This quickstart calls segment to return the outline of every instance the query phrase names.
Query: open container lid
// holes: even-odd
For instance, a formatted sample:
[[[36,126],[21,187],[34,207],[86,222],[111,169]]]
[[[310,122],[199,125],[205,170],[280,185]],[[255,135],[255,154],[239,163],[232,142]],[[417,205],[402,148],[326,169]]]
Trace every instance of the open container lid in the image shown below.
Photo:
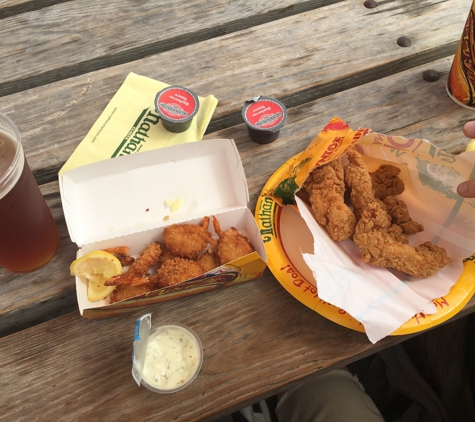
[[[151,326],[151,314],[149,313],[144,315],[137,319],[136,323],[133,343],[132,366],[132,375],[139,387],[141,383],[146,353]]]
[[[177,145],[170,147],[118,157],[86,165],[69,171],[59,176],[60,193],[66,221],[71,240],[81,247],[87,244],[147,230],[248,206],[249,197],[247,184],[239,153],[233,139],[215,139]],[[181,200],[182,205],[176,213],[172,214],[168,202]]]

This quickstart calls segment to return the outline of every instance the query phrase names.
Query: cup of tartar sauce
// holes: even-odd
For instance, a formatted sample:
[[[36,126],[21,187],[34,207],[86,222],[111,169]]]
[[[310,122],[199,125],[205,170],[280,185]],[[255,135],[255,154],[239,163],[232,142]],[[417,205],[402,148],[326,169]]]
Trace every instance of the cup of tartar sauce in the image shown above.
[[[146,314],[138,319],[136,323],[133,349],[133,363],[132,374],[138,385],[142,385],[152,391],[159,393],[173,393],[186,387],[195,379],[201,368],[203,360],[203,351],[202,344],[198,336],[191,328],[179,323],[170,323],[162,324],[151,328],[151,314]]]

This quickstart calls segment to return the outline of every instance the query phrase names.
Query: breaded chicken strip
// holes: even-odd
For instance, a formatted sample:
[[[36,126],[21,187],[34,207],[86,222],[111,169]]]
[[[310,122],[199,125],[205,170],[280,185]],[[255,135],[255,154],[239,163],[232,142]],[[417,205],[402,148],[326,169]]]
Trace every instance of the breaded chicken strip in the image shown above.
[[[374,191],[375,197],[382,200],[390,195],[398,195],[402,193],[405,189],[404,182],[399,177],[400,169],[392,165],[384,164],[379,167],[376,171],[369,173],[372,181],[372,186]]]
[[[402,200],[394,196],[387,196],[383,201],[389,214],[392,218],[392,222],[400,226],[405,234],[414,234],[423,231],[424,229],[423,225],[412,220],[413,219],[409,216],[409,212],[406,203]]]
[[[357,221],[359,220],[363,211],[367,206],[369,204],[375,200],[375,196],[370,175],[368,170],[359,152],[354,149],[350,149],[346,153],[349,163],[345,170],[345,182],[351,190],[350,193],[350,200],[353,206],[353,210]]]
[[[344,172],[341,157],[327,164],[314,168],[307,179],[303,187],[309,195],[309,199],[313,216],[318,223],[324,228],[332,239],[336,241],[342,241],[350,237],[353,233],[356,222],[355,216],[350,209],[344,202],[345,185],[344,178]]]
[[[363,261],[375,266],[379,266],[396,269],[410,275],[422,278],[430,276],[438,272],[439,269],[449,264],[451,260],[447,255],[445,249],[439,247],[428,242],[426,242],[415,248],[409,245],[395,240],[388,231],[391,226],[391,219],[383,204],[378,199],[369,204],[362,213],[361,217],[356,226],[353,240],[360,250]]]

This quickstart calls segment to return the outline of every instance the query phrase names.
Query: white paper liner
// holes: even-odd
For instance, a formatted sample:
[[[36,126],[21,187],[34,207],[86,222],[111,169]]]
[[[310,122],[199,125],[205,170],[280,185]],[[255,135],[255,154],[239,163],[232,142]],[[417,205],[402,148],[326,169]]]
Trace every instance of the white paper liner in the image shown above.
[[[452,263],[442,269],[435,275],[422,279],[417,279],[404,275],[404,281],[387,269],[370,265],[361,261],[359,250],[352,241],[334,242],[315,220],[306,204],[296,197],[298,207],[314,238],[314,254],[303,254],[304,259],[314,275],[319,298],[346,311],[363,325],[369,339],[373,344],[390,334],[418,313],[431,314],[436,313],[436,307],[431,301],[447,294],[451,287],[455,284],[463,269],[463,259],[471,254],[445,241],[443,245],[452,259]],[[435,236],[426,229],[421,234],[425,240],[432,240]]]

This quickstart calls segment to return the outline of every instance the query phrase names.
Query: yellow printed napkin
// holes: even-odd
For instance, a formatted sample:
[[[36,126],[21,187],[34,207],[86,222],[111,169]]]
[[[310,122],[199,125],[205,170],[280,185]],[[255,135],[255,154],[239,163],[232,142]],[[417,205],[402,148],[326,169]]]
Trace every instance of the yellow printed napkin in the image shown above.
[[[170,85],[131,72],[98,119],[58,173],[61,174],[80,166],[118,156],[201,140],[211,119],[218,102],[215,96],[199,97],[199,110],[187,131],[180,133],[173,133],[168,131],[163,127],[155,110],[154,102],[157,92]]]

